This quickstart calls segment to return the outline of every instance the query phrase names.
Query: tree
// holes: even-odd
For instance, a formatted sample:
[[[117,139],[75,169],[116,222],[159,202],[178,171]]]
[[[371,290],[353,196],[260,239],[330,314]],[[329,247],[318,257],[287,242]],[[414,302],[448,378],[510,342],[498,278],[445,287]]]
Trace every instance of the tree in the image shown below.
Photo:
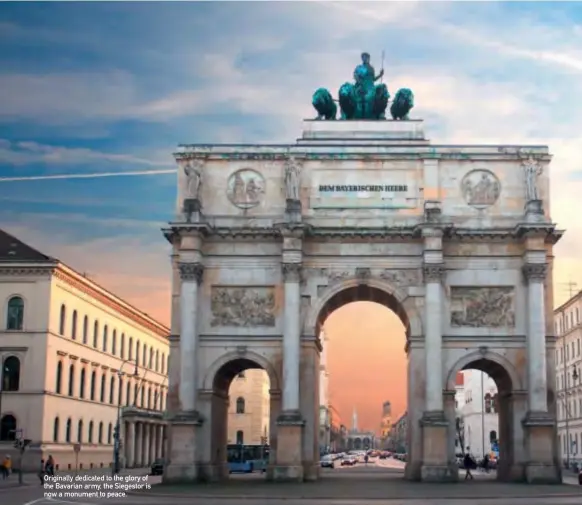
[[[464,427],[464,418],[462,417],[456,417],[456,429],[457,439],[458,439],[461,446],[461,450],[464,457],[465,454],[465,448]]]

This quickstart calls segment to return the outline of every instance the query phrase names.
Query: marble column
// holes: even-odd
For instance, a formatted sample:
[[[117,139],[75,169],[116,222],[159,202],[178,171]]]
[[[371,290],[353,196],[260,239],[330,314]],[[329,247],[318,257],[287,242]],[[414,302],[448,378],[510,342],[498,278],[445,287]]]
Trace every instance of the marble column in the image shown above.
[[[198,288],[202,281],[203,268],[200,263],[179,263],[181,279],[180,320],[180,385],[179,394],[182,412],[196,412],[196,389],[197,359],[196,354],[197,346],[198,304]]]
[[[442,264],[425,264],[423,268],[425,283],[425,359],[426,381],[426,412],[438,412],[443,411],[442,346],[442,323],[441,316],[443,308],[442,301],[442,278],[444,274],[444,268]]]
[[[544,282],[547,270],[547,264],[526,264],[523,268],[524,276],[527,282],[528,289],[527,310],[527,322],[528,328],[527,345],[528,397],[528,408],[530,412],[541,412],[545,413],[548,411],[547,394],[546,355],[546,335]]]
[[[296,263],[284,263],[283,267],[285,304],[284,315],[283,358],[283,386],[282,405],[284,413],[298,412],[300,407],[299,389],[300,383],[301,331],[300,324],[301,320],[300,307],[301,309],[300,282],[301,265]]]

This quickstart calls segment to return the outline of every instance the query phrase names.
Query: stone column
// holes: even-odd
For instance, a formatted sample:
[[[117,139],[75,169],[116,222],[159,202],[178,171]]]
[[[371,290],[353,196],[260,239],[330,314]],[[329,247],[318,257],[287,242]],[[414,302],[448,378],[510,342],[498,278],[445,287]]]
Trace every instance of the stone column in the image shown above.
[[[556,483],[561,482],[561,472],[554,458],[555,428],[555,419],[548,409],[547,393],[546,332],[544,283],[547,271],[547,263],[526,263],[522,269],[527,283],[527,340],[528,411],[523,422],[525,430],[526,445],[528,450],[526,469],[526,480],[531,483]]]
[[[126,464],[127,468],[133,468],[135,461],[135,423],[132,421],[128,421],[127,425],[126,448],[127,455]]]
[[[142,466],[142,445],[141,441],[142,437],[142,424],[136,421],[135,425],[135,433],[134,446],[135,452],[134,467],[138,468]]]
[[[300,289],[301,265],[297,263],[282,263],[285,300],[283,339],[283,376],[282,411],[277,420],[277,446],[276,463],[273,470],[273,479],[278,480],[290,480],[299,481],[303,480],[302,447],[302,431],[305,424],[300,411],[300,393],[301,331],[301,304]]]
[[[189,413],[195,412],[196,408],[197,340],[198,306],[198,288],[202,281],[203,269],[201,263],[179,263],[181,279],[180,320],[180,351],[181,359],[179,396],[182,412]]]

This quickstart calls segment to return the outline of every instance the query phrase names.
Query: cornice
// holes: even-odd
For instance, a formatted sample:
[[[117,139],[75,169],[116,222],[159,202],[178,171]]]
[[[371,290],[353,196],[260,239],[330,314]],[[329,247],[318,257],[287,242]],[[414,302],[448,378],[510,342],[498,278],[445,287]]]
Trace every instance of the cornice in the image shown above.
[[[32,264],[28,265],[21,263],[10,264],[12,263],[4,263],[4,262],[0,264],[0,276],[15,277],[20,277],[25,276],[29,277],[40,276],[50,276],[55,270],[57,266],[56,262],[44,265],[38,264]]]

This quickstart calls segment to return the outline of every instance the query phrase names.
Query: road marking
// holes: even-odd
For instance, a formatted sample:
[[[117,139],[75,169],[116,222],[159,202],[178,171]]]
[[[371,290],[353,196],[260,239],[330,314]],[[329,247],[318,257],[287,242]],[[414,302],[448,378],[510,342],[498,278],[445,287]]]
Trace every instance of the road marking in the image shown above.
[[[39,502],[47,500],[46,498],[42,497],[43,498],[36,499],[32,501],[30,501],[22,505],[32,505]]]

